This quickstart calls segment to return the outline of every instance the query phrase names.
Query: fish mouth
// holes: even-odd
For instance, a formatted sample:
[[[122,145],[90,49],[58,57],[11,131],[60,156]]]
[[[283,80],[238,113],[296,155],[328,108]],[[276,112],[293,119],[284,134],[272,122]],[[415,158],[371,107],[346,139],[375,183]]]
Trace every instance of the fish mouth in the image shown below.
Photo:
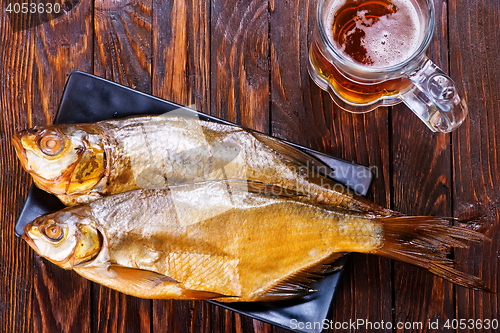
[[[21,236],[23,240],[27,242],[30,247],[32,247],[35,252],[39,253],[39,250],[34,240],[29,236],[29,232],[33,227],[33,222],[29,222],[24,228],[24,234]]]
[[[39,250],[32,238],[27,235],[27,231],[31,228],[31,225],[29,224],[25,227],[24,231],[25,233],[21,236],[23,240],[27,242],[30,247],[36,252],[39,253]]]
[[[22,132],[18,132],[20,133],[15,133],[13,137],[12,136],[11,141],[14,147],[16,154],[18,157],[24,169],[28,172],[27,168],[28,160],[27,156],[26,151],[22,144]]]

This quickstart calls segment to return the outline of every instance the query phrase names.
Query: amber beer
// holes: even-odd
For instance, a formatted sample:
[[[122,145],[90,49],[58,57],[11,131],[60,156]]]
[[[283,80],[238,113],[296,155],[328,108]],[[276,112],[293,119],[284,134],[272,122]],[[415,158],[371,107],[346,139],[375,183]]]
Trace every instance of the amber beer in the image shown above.
[[[388,68],[409,58],[417,49],[421,40],[421,30],[419,20],[418,10],[411,0],[339,0],[330,2],[330,8],[325,8],[323,18],[323,24],[328,40],[338,53],[358,64],[370,68]],[[409,89],[412,84],[407,78],[403,77],[375,82],[356,80],[348,77],[324,56],[317,42],[312,42],[310,53],[311,66],[325,79],[329,81],[339,97],[351,104],[366,105],[382,98],[389,98]]]

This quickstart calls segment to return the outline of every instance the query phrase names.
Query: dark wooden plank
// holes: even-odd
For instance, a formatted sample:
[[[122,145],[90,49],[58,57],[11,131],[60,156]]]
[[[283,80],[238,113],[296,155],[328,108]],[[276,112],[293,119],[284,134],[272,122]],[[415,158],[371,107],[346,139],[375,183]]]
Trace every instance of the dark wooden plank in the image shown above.
[[[452,216],[452,190],[450,134],[433,134],[405,105],[401,104],[392,109],[392,147],[393,208],[409,215],[421,215]],[[416,326],[404,331],[415,332],[427,331],[428,321],[454,319],[454,300],[451,284],[419,268],[399,262],[394,262],[394,318],[396,322],[422,323],[422,327]],[[446,72],[448,68],[447,49],[448,42],[447,13],[446,2],[434,1],[436,13],[436,30],[426,55]]]
[[[35,284],[34,307],[33,311],[34,315],[34,332],[91,332],[91,313],[90,290],[90,283],[72,271],[66,271],[44,259],[36,255],[33,270]]]
[[[186,301],[181,301],[164,300],[160,301],[155,301],[153,321],[154,332],[204,332],[257,332],[270,332],[271,325],[250,318],[222,308],[203,301],[192,302]]]
[[[500,250],[499,238],[500,234],[500,225],[499,221],[500,209],[499,201],[500,195],[499,163],[500,119],[498,112],[500,108],[500,69],[498,65],[497,45],[499,36],[498,27],[500,20],[500,6],[498,2],[465,0],[457,2],[450,2],[450,71],[456,82],[466,91],[470,114],[469,118],[453,137],[454,175],[454,214],[458,219],[471,222],[473,227],[486,234],[493,241],[482,244],[472,244],[470,249],[455,251],[455,258],[461,263],[460,268],[470,273],[481,276],[487,285],[498,290],[499,262],[498,254]],[[488,320],[495,319],[500,320],[499,302],[498,293],[485,293],[456,287],[456,315],[458,319]],[[495,330],[467,329],[460,332],[494,331]]]
[[[93,297],[92,332],[119,332],[123,333],[130,332],[152,332],[151,327],[151,301],[128,296],[105,287],[99,286],[93,293]]]
[[[154,0],[154,28],[153,88],[153,94],[157,96],[183,105],[190,106],[201,112],[208,113],[210,102],[210,33],[209,2],[200,0]]]
[[[390,203],[389,172],[389,145],[387,109],[381,109],[365,115],[357,115],[338,109],[327,94],[322,92],[309,77],[307,69],[309,43],[315,19],[316,1],[303,1],[291,2],[275,0],[271,2],[271,20],[270,24],[271,42],[271,58],[272,134],[357,163],[374,167],[375,175],[372,198],[376,202],[384,206]],[[357,318],[380,322],[382,319],[386,322],[391,320],[391,269],[389,260],[363,255],[353,255],[349,260],[333,304],[333,312],[331,318],[334,322],[348,322]]]
[[[174,333],[191,332],[193,331],[192,323],[192,315],[195,302],[167,300],[155,300],[153,307],[153,332],[170,332]]]
[[[67,79],[74,70],[91,71],[92,47],[92,5],[90,0],[82,0],[79,5],[62,17],[37,27],[34,32],[35,36],[33,45],[22,45],[27,48],[33,47],[34,55],[34,66],[32,74],[36,80],[36,89],[34,89],[34,101],[36,108],[33,112],[33,124],[51,124],[57,111],[60,99]]]
[[[14,226],[17,216],[20,211],[30,183],[28,176],[22,169],[16,157],[10,139],[16,130],[27,127],[30,122],[30,111],[33,107],[31,92],[33,84],[32,74],[33,50],[19,46],[32,44],[34,35],[31,31],[22,29],[23,22],[19,19],[10,21],[6,12],[2,10],[0,14],[0,67],[0,107],[2,111],[0,117],[0,176],[2,180],[0,184],[0,237],[2,241],[0,247],[0,308],[0,327],[7,332],[33,332],[33,310],[32,306],[33,288],[33,255],[26,243],[14,235]]]
[[[394,193],[394,208],[409,215],[422,215],[451,216],[451,193],[450,154],[449,135],[441,134],[431,134],[423,123],[416,118],[406,116],[410,111],[403,106],[394,109],[393,119]],[[441,321],[454,318],[452,285],[424,270],[404,263],[394,262],[395,322],[418,322],[425,323],[437,320]],[[415,327],[412,332],[425,330],[425,327]]]
[[[253,129],[267,133],[269,129],[268,121],[269,103],[269,83],[268,2],[263,0],[253,0],[249,1],[237,0],[224,1],[218,0],[212,0],[211,9],[211,113],[217,116]]]
[[[310,147],[323,148],[331,145],[331,115],[324,115],[321,100],[321,96],[309,77],[307,70],[308,54],[310,36],[313,27],[315,8],[315,1],[301,1],[291,2],[279,0],[270,1],[271,13],[270,17],[271,81],[271,95],[272,107],[271,112],[272,122],[271,126],[273,135],[282,138]],[[312,97],[311,84],[316,95]]]
[[[151,0],[136,0],[123,2],[108,0],[95,0],[94,7],[94,74],[146,93],[152,93],[152,64],[153,20],[152,15],[153,5]],[[128,296],[94,283],[92,290],[93,304],[92,309],[92,327],[94,332],[150,332],[152,317],[152,301]]]
[[[96,0],[94,6],[94,74],[147,93],[151,93],[152,49],[152,0],[135,0],[126,2],[107,0]]]
[[[390,202],[390,193],[388,113],[386,108],[380,108],[373,112],[363,115],[357,115],[348,113],[335,107],[333,117],[334,130],[333,130],[335,141],[330,149],[332,154],[370,167],[374,173],[374,180],[369,198],[378,204],[388,207]],[[391,275],[392,269],[390,260],[383,258],[358,254],[353,254],[348,262],[332,306],[333,310],[332,321],[343,323],[352,320],[361,319],[373,322],[390,322],[392,318],[392,284]],[[330,96],[324,94],[325,101]],[[379,330],[389,332],[390,330]]]
[[[88,284],[82,279],[77,277],[68,284],[63,270],[51,264],[47,265],[36,255],[34,261],[32,252],[25,243],[13,235],[13,225],[26,195],[26,190],[31,184],[26,174],[20,172],[20,167],[10,144],[10,138],[15,130],[52,122],[66,79],[70,72],[76,69],[84,70],[88,67],[90,55],[88,48],[90,36],[90,2],[85,2],[83,6],[75,10],[76,19],[70,15],[31,29],[25,29],[28,25],[17,19],[12,20],[13,25],[9,26],[2,12],[2,80],[6,79],[2,84],[2,154],[6,159],[2,166],[2,177],[8,171],[5,175],[6,183],[11,189],[2,188],[2,216],[2,220],[10,224],[2,228],[3,236],[2,249],[10,250],[2,255],[2,262],[15,258],[5,269],[2,267],[3,276],[11,281],[3,283],[10,292],[9,305],[4,306],[5,299],[2,294],[2,313],[10,317],[10,321],[1,324],[3,330],[11,332],[33,331],[38,332],[85,332],[89,330],[89,295],[85,291]],[[12,269],[17,271],[15,275],[11,275]],[[71,293],[66,287],[71,286]]]

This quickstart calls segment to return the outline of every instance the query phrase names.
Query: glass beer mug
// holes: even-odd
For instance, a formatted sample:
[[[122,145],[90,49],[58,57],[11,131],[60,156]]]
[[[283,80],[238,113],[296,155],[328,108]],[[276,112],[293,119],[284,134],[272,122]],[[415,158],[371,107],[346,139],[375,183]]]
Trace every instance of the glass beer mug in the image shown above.
[[[350,112],[368,112],[380,106],[388,106],[403,102],[433,131],[450,132],[457,128],[466,117],[468,112],[466,103],[453,81],[424,55],[433,35],[435,24],[434,6],[430,0],[318,0],[317,18],[309,55],[309,73],[318,86],[329,93],[337,105]]]

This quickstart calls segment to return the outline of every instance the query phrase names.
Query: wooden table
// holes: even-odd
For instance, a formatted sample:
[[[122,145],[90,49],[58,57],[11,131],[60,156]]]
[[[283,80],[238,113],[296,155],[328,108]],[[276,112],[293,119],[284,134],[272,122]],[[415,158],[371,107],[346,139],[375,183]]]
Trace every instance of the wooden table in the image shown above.
[[[455,250],[453,255],[462,270],[482,277],[488,286],[498,289],[500,214],[499,168],[500,160],[500,69],[498,65],[500,8],[497,1],[462,0],[436,1],[437,27],[428,55],[465,89],[471,116],[454,134],[433,134],[403,105],[378,110],[364,115],[353,115],[338,109],[327,95],[314,85],[307,72],[308,48],[315,15],[315,0],[188,1],[138,0],[134,1],[82,0],[75,3],[67,15],[35,25],[2,9],[0,25],[0,134],[0,240],[0,326],[2,332],[280,332],[287,331],[203,302],[144,300],[126,296],[95,284],[42,260],[20,239],[14,236],[14,226],[32,181],[17,160],[10,139],[15,130],[52,122],[68,75],[75,70],[89,72],[151,94],[315,149],[374,168],[377,175],[369,197],[379,204],[409,214],[426,214],[456,217],[473,225],[493,240],[489,243],[473,245],[467,250]],[[500,319],[497,295],[457,287],[410,265],[368,255],[353,255],[348,262],[329,318],[340,323],[364,319],[374,323],[392,322],[395,332],[397,323],[423,323],[423,329],[417,326],[404,332],[428,331],[428,323],[438,320],[441,327],[447,319],[472,320]]]

